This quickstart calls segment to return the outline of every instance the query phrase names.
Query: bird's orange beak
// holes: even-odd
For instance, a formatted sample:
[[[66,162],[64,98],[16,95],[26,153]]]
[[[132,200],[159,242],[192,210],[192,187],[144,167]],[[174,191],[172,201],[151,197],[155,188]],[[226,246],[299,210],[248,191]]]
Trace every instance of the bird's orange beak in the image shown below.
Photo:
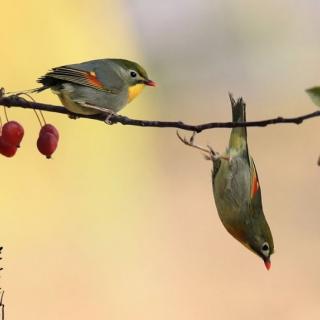
[[[266,259],[265,261],[264,259],[264,263],[267,270],[269,270],[271,267],[271,263],[270,259]]]
[[[154,81],[150,80],[145,80],[144,84],[148,86],[152,86],[155,87],[156,85],[156,83]]]

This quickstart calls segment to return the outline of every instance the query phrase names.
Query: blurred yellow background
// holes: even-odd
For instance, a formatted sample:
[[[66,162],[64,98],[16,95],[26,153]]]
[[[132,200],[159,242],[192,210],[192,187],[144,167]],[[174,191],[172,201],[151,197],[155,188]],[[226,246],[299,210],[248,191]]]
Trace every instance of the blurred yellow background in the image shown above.
[[[11,319],[103,319],[116,320],[273,319],[316,319],[320,317],[320,257],[320,206],[319,202],[320,170],[315,163],[320,152],[319,120],[313,119],[299,126],[283,125],[249,129],[249,145],[259,173],[265,212],[273,232],[276,252],[272,258],[272,269],[267,273],[262,262],[228,235],[218,218],[213,200],[210,177],[211,164],[203,160],[201,155],[178,142],[173,129],[142,128],[117,125],[107,126],[102,123],[81,119],[73,121],[62,115],[46,114],[47,122],[58,126],[61,136],[59,147],[52,160],[45,159],[36,149],[36,141],[40,127],[32,111],[10,108],[8,118],[22,122],[26,133],[20,150],[13,159],[1,158],[1,231],[0,244],[4,246],[0,287],[5,289],[6,318]],[[247,103],[247,119],[252,120],[278,116],[292,116],[314,111],[314,107],[303,89],[320,84],[319,65],[320,48],[318,14],[320,7],[318,1],[277,1],[259,2],[250,0],[158,1],[139,0],[43,1],[38,0],[22,1],[13,0],[1,2],[1,85],[9,92],[36,87],[35,80],[51,67],[105,57],[121,57],[140,62],[147,70],[151,78],[160,84],[156,89],[147,88],[143,94],[121,112],[127,116],[146,119],[181,120],[191,123],[231,120],[227,91],[243,96]],[[208,143],[218,151],[224,151],[230,130],[218,129],[199,134],[198,143]],[[57,97],[48,92],[33,96],[40,102],[58,104]]]

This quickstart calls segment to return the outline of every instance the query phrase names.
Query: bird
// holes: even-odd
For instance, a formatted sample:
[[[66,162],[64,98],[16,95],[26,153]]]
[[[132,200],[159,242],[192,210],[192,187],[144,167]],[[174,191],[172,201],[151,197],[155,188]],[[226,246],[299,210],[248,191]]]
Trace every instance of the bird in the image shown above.
[[[271,261],[270,257],[274,252],[274,245],[272,233],[264,214],[262,204],[261,188],[257,172],[254,161],[249,152],[246,127],[235,127],[231,131],[228,147],[225,152],[220,155],[209,146],[203,147],[194,144],[195,132],[188,142],[187,138],[183,138],[177,133],[179,139],[184,143],[205,152],[205,159],[213,161],[212,178],[212,185],[214,198],[219,217],[226,230],[236,239],[248,249],[257,255],[264,261],[265,267],[269,270],[271,266]],[[246,106],[241,97],[236,102],[230,94],[232,110],[232,121],[237,123],[246,121]]]
[[[146,86],[156,86],[155,82],[150,80],[144,68],[135,62],[123,59],[110,58],[87,61],[80,63],[55,67],[37,80],[42,86],[31,91],[37,93],[50,88],[59,98],[61,102],[66,109],[74,114],[87,115],[93,115],[102,113],[111,114],[117,113],[141,93],[142,89]]]

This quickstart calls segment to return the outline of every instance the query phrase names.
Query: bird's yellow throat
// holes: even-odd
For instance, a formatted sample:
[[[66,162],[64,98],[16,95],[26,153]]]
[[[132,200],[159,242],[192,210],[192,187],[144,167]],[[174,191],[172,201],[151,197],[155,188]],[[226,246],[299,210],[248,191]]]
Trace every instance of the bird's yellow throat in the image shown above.
[[[145,84],[135,84],[137,85],[130,86],[128,90],[128,103],[130,102],[141,93],[142,90],[145,86]]]

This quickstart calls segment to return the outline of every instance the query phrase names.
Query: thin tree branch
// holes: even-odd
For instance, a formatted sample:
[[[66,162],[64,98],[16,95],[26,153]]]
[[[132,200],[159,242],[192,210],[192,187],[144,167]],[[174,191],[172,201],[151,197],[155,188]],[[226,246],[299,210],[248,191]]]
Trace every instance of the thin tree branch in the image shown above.
[[[279,117],[258,121],[251,121],[239,123],[227,122],[213,122],[196,125],[187,124],[181,121],[156,121],[133,119],[121,115],[115,114],[108,117],[108,123],[113,124],[119,123],[124,125],[128,125],[146,127],[173,128],[181,129],[189,131],[193,131],[198,133],[205,130],[216,128],[252,127],[263,127],[274,124],[287,123],[300,125],[303,121],[320,116],[320,110],[300,116],[287,118]],[[0,105],[8,107],[19,107],[27,109],[33,109],[50,112],[65,114],[75,118],[84,118],[102,121],[106,120],[106,114],[90,115],[80,115],[71,113],[63,107],[35,102],[30,101],[16,95],[5,96],[0,94]],[[233,99],[231,95],[229,99]]]

